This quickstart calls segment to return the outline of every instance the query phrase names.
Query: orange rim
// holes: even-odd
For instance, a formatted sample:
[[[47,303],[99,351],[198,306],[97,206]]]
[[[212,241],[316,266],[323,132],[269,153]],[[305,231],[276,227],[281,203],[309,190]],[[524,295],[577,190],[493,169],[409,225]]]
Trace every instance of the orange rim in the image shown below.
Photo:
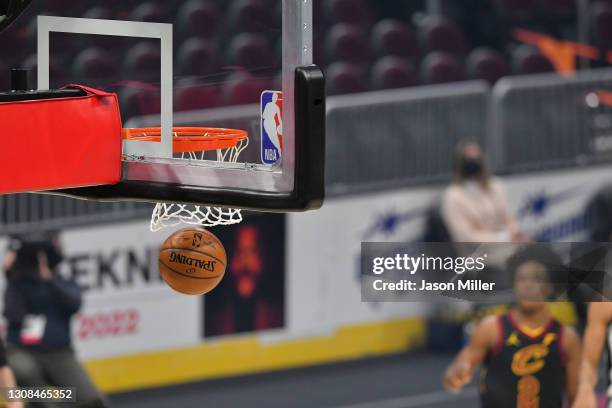
[[[225,149],[236,147],[238,143],[248,138],[248,133],[242,130],[219,128],[193,127],[173,127],[173,153],[181,153],[198,152]],[[146,128],[127,128],[122,130],[122,138],[126,140],[148,142],[161,142],[161,127],[148,127]]]

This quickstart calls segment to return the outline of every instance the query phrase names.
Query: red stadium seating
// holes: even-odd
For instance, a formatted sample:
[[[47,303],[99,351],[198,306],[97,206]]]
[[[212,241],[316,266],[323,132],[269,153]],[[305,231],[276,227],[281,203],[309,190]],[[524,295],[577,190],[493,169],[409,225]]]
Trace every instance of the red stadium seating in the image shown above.
[[[76,78],[83,79],[89,78],[96,79],[109,77],[117,74],[117,69],[114,57],[108,51],[98,48],[89,48],[80,52],[76,57],[73,63],[73,71],[76,77]]]
[[[467,60],[467,74],[470,79],[480,79],[485,80],[492,85],[501,78],[510,74],[510,67],[504,55],[495,50],[484,48],[478,48],[471,52]]]
[[[367,81],[361,67],[357,65],[345,62],[338,62],[330,65],[327,70],[328,93],[333,94],[347,94],[361,92],[368,90]]]
[[[133,77],[128,79],[138,79],[146,81],[149,81],[159,77],[160,71],[159,67],[161,58],[159,45],[158,45],[153,42],[140,42],[129,49],[126,53],[126,58],[124,62],[124,72],[128,75],[133,75]]]
[[[127,117],[156,114],[159,114],[161,109],[161,98],[159,90],[151,87],[146,84],[140,84],[135,81],[124,82],[125,86],[118,93],[122,115],[123,118]]]
[[[102,6],[98,6],[88,9],[83,15],[84,18],[99,19],[112,19],[116,16],[109,8]]]
[[[242,32],[263,33],[276,25],[280,26],[280,22],[275,21],[276,14],[269,4],[262,0],[234,0],[231,4],[228,13],[228,25],[238,32]]]
[[[266,82],[247,73],[241,72],[236,72],[229,77],[223,87],[223,97],[225,102],[232,105],[238,105],[256,103],[260,102],[261,93],[268,87]]]
[[[197,37],[193,37],[184,41],[178,50],[177,61],[178,59],[178,72],[182,75],[192,75],[199,76],[209,74],[215,66],[216,59],[216,50],[213,42]]]
[[[414,58],[418,58],[421,54],[419,45],[414,31],[409,25],[397,20],[384,20],[376,24],[372,31],[372,51],[380,56],[398,56]]]
[[[371,56],[369,49],[369,43],[363,29],[355,25],[341,23],[334,26],[330,29],[325,40],[326,54],[326,58],[328,62],[340,61],[344,61],[356,63],[363,63],[369,61]]]
[[[344,22],[345,23],[352,23],[366,25],[370,23],[372,19],[372,13],[370,7],[370,3],[365,0],[326,0],[324,4],[325,6],[325,13],[332,23]]]
[[[161,22],[163,22],[164,18],[164,12],[161,6],[155,3],[147,2],[140,5],[134,9],[130,15],[130,19],[134,21]]]
[[[390,56],[381,59],[375,64],[372,70],[372,82],[375,89],[388,89],[410,87],[418,84],[418,74],[413,64],[408,59]]]
[[[464,69],[460,61],[452,54],[439,51],[435,51],[426,56],[422,63],[421,72],[424,82],[429,84],[442,83],[461,81],[465,79]]]
[[[522,45],[516,49],[513,54],[513,69],[515,74],[531,74],[538,73],[553,72],[554,68],[550,60],[543,55],[538,49],[530,45]]]
[[[175,92],[175,109],[178,111],[184,111],[200,109],[213,108],[221,106],[221,101],[219,88],[217,86],[205,85],[182,85],[177,88]]]
[[[331,93],[346,93],[480,78],[492,84],[504,75],[549,72],[555,70],[548,58],[535,48],[520,46],[512,33],[519,27],[563,40],[576,42],[576,6],[574,0],[472,0],[469,12],[459,7],[455,0],[443,0],[440,15],[430,15],[423,5],[409,6],[375,0],[319,0],[314,3],[315,31],[315,61],[328,72]],[[245,70],[222,88],[226,103],[243,103],[257,100],[252,84],[262,77],[280,87],[279,45],[273,34],[279,31],[282,8],[268,0],[186,0],[179,5],[162,0],[139,2],[128,0],[108,0],[102,4],[91,0],[47,0],[39,7],[77,17],[150,21],[163,21],[171,13],[179,15],[175,30],[175,71],[177,75],[198,78],[195,83],[176,91],[177,102],[187,109],[209,105],[207,94],[211,89],[202,87],[202,80],[224,68]],[[153,42],[133,43],[109,36],[81,38],[54,33],[53,46],[61,64],[52,66],[52,84],[59,86],[66,77],[98,78],[111,76],[118,81],[132,78],[154,83],[159,76],[159,47]],[[35,59],[25,60],[36,50],[36,24],[25,18],[3,33],[4,44],[19,42],[23,46],[14,48],[14,56],[1,62],[6,65],[36,67]],[[590,21],[591,35],[590,44],[604,51],[612,51],[612,0],[591,0]],[[592,60],[592,66],[610,65],[603,56],[599,61]],[[117,69],[112,69],[113,61],[124,61]],[[222,76],[207,81],[211,83],[222,82]],[[474,4],[480,4],[477,12],[473,12]],[[193,103],[188,102],[189,94],[195,99]]]
[[[204,0],[189,0],[182,5],[178,13],[178,18],[179,26],[177,29],[181,37],[198,36],[209,38],[214,36],[220,23],[221,17],[217,9],[216,2]]]
[[[421,39],[423,48],[428,51],[441,51],[460,56],[467,52],[467,44],[464,32],[459,26],[452,21],[442,16],[427,16],[421,24],[422,26],[419,34]]]
[[[276,56],[266,40],[263,36],[257,34],[247,33],[242,33],[233,38],[228,48],[228,62],[233,65],[250,70],[261,70],[268,71],[272,69],[276,72],[278,61],[276,61]]]

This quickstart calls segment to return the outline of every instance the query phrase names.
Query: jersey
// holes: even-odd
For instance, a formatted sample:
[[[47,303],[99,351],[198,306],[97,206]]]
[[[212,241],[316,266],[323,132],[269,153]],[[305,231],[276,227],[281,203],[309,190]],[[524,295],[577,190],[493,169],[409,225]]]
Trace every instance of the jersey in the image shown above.
[[[496,346],[486,357],[481,379],[481,403],[483,408],[562,408],[565,386],[565,358],[562,346],[564,328],[557,320],[551,320],[544,330],[534,336],[527,333],[518,326],[512,318],[512,314],[508,313],[499,317],[498,322],[500,330],[500,335]]]

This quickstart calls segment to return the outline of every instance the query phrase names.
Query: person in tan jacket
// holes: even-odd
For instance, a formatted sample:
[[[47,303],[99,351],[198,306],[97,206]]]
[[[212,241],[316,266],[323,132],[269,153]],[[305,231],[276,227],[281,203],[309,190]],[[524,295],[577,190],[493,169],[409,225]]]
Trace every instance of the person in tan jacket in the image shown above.
[[[500,181],[488,172],[482,149],[476,142],[468,142],[460,144],[455,163],[455,181],[445,190],[442,206],[442,215],[453,242],[526,242],[526,236],[521,232],[514,215],[510,209],[504,189]]]

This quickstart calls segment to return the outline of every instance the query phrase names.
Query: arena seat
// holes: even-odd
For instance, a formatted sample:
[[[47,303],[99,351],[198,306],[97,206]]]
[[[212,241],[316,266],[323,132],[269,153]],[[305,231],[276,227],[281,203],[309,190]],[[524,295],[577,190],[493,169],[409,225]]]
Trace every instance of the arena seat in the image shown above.
[[[367,81],[364,75],[363,69],[360,66],[346,62],[337,62],[330,65],[326,71],[328,86],[328,92],[331,94],[347,94],[368,91]]]
[[[495,50],[487,48],[477,48],[471,52],[467,59],[466,65],[467,75],[470,79],[480,79],[485,80],[492,85],[498,80],[503,77],[509,75],[511,71],[508,62],[503,54]]]
[[[159,4],[151,2],[147,2],[141,4],[133,10],[130,15],[130,19],[134,21],[159,22],[163,22],[164,18],[164,10]]]
[[[441,51],[454,54],[454,55],[461,56],[465,54],[467,50],[467,43],[465,35],[462,29],[454,22],[442,16],[427,16],[421,23],[419,35],[424,50],[429,51]]]
[[[147,81],[159,78],[160,70],[159,66],[161,58],[159,46],[152,42],[139,42],[126,51],[123,69],[127,75],[137,75],[137,77],[130,79],[141,79],[139,80]]]
[[[216,33],[221,18],[215,2],[204,0],[189,0],[182,5],[178,12],[178,19],[179,25],[178,32],[180,37],[184,38],[192,36],[199,36],[207,38],[213,37]]]
[[[220,92],[217,86],[192,84],[194,85],[182,85],[178,86],[175,92],[175,109],[178,111],[184,111],[219,107],[221,104]]]
[[[418,81],[417,71],[411,61],[405,58],[389,56],[381,59],[372,67],[372,84],[375,89],[388,89],[409,87],[417,85]]]
[[[106,78],[117,74],[117,70],[115,62],[116,58],[106,50],[100,48],[92,47],[84,50],[79,53],[74,60],[73,65],[73,72],[76,77],[84,80],[88,78],[96,79],[101,78]]]
[[[427,55],[424,59],[421,65],[421,74],[424,82],[429,84],[442,83],[461,81],[465,79],[464,69],[461,63],[453,54],[440,51],[436,51]]]
[[[401,21],[388,19],[381,21],[374,26],[371,37],[372,50],[376,55],[383,56],[397,56],[414,58],[418,58],[420,55],[419,45],[414,30],[408,25]]]
[[[276,70],[279,61],[276,61],[276,56],[265,38],[261,35],[249,33],[242,33],[233,38],[229,45],[227,59],[230,64],[251,70],[268,70],[272,69]]]
[[[268,87],[266,81],[244,72],[235,72],[228,77],[223,86],[222,92],[223,98],[227,104],[234,105],[239,105],[257,103],[260,101],[261,93]]]
[[[515,74],[531,74],[538,73],[553,72],[554,68],[550,60],[545,56],[536,48],[528,44],[524,44],[516,48],[513,53],[513,70]]]
[[[112,19],[116,16],[109,8],[102,6],[96,6],[87,10],[82,16],[83,18],[100,19]]]
[[[324,4],[325,15],[327,15],[330,22],[333,23],[352,23],[362,25],[368,25],[372,19],[372,13],[369,2],[365,0],[327,0]]]
[[[209,74],[215,65],[216,57],[215,55],[216,51],[214,44],[208,40],[197,37],[191,37],[183,42],[178,51],[177,59],[178,65],[178,72],[182,75],[192,75],[199,76]]]
[[[363,63],[369,61],[371,56],[369,48],[369,44],[364,31],[358,26],[342,23],[334,26],[330,29],[325,40],[326,58],[327,62],[344,61],[358,63]]]
[[[227,13],[228,19],[228,26],[235,28],[235,32],[264,33],[276,24],[276,13],[270,8],[269,4],[262,0],[234,0],[230,5]]]
[[[158,114],[161,109],[161,97],[159,89],[155,89],[144,83],[142,87],[138,87],[138,83],[135,81],[129,81],[130,85],[122,87],[123,88],[119,90],[118,95],[120,103],[122,118],[127,119],[136,116]]]

